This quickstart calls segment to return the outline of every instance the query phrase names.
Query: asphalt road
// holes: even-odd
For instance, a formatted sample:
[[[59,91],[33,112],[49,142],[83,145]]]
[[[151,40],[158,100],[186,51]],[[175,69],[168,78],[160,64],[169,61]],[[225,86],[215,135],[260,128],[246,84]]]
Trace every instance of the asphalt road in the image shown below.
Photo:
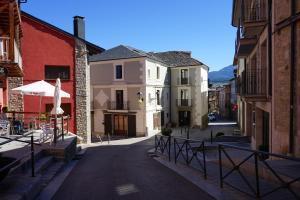
[[[54,196],[54,200],[86,200],[114,200],[121,199],[136,200],[140,199],[151,200],[192,200],[199,199],[204,200],[213,198],[193,184],[189,182],[169,169],[159,163],[148,156],[147,151],[153,147],[154,139],[150,139],[133,145],[117,146],[101,146],[88,149],[84,157],[80,160]]]

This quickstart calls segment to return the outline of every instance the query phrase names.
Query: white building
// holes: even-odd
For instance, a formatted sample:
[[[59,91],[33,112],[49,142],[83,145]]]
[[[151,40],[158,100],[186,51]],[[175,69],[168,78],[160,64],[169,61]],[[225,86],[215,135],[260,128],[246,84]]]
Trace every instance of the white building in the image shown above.
[[[91,77],[92,125],[93,136],[107,134],[131,137],[140,136],[150,136],[160,132],[161,128],[166,126],[170,121],[179,126],[178,119],[178,110],[173,109],[173,105],[177,108],[178,103],[184,104],[187,99],[190,106],[180,106],[180,108],[187,108],[186,111],[191,113],[191,126],[201,126],[201,119],[207,112],[207,72],[208,68],[202,64],[203,68],[189,65],[181,67],[189,69],[191,74],[188,85],[179,85],[184,87],[173,92],[170,86],[171,78],[172,74],[181,69],[171,64],[165,58],[161,53],[147,53],[131,47],[121,45],[94,56],[90,57]],[[188,93],[181,92],[184,88],[188,88]],[[173,87],[173,78],[172,80],[172,89]],[[195,102],[191,103],[194,98]]]

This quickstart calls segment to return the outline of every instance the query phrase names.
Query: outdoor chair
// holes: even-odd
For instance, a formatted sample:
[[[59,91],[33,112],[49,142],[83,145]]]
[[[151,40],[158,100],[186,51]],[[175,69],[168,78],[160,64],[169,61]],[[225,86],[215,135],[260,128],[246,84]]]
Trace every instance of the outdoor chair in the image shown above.
[[[6,120],[0,120],[0,130],[1,128],[0,135],[3,136],[7,136],[5,137],[9,136],[10,132],[10,122]]]
[[[39,143],[47,141],[49,138],[50,140],[50,144],[52,143],[54,135],[53,132],[53,128],[51,128],[51,124],[47,123],[42,123],[44,124],[40,124],[40,128],[42,132],[41,131],[40,136]]]

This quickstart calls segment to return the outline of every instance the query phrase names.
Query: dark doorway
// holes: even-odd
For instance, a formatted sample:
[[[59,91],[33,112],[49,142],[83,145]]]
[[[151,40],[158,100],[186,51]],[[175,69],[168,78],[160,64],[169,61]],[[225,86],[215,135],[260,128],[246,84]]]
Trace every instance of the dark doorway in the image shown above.
[[[180,111],[178,112],[179,120],[179,126],[190,126],[190,111]]]
[[[114,135],[121,136],[126,136],[128,131],[128,116],[126,115],[114,115]]]
[[[125,107],[122,106],[124,105],[123,102],[123,90],[116,90],[116,108],[117,110],[121,110]]]
[[[106,135],[109,134],[111,135],[112,133],[112,115],[110,114],[105,114],[104,117],[105,133]]]
[[[164,118],[164,111],[161,111],[161,127],[164,127],[165,123]]]
[[[128,137],[136,137],[136,116],[134,115],[128,115]]]
[[[262,144],[265,151],[269,151],[269,113],[267,112],[263,112],[263,131]]]

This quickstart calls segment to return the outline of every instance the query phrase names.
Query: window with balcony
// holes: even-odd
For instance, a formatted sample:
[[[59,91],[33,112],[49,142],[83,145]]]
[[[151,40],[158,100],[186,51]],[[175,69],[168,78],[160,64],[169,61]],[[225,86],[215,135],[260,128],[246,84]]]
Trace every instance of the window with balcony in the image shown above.
[[[116,90],[116,109],[118,110],[122,110],[124,108],[123,99],[123,90]]]
[[[54,80],[58,78],[60,78],[62,80],[70,80],[70,66],[61,66],[45,65],[45,79],[48,80]]]
[[[180,74],[180,81],[181,85],[188,84],[188,69],[181,69],[180,72],[181,76]]]
[[[180,106],[189,106],[189,93],[188,89],[181,89],[180,92],[180,97],[179,102],[178,102]]]
[[[160,90],[157,90],[156,93],[156,97],[157,105],[161,105],[160,92]]]

